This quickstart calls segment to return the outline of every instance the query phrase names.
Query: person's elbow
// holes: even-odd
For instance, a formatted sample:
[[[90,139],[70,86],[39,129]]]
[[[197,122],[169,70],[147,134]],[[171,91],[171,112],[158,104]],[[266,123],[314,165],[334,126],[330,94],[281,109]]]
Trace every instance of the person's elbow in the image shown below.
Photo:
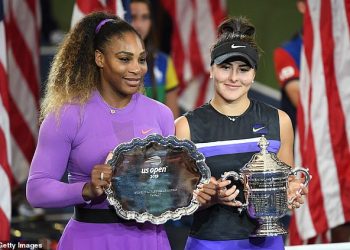
[[[44,204],[41,202],[43,201],[42,197],[43,187],[40,187],[40,185],[38,185],[37,180],[33,179],[28,179],[26,186],[26,194],[27,200],[31,206],[35,208],[44,207]]]

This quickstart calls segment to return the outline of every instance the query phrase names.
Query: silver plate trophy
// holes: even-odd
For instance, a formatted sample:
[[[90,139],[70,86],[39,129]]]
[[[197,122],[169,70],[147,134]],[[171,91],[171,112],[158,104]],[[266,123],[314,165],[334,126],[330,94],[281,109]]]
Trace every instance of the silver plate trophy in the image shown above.
[[[308,169],[302,168],[297,168],[293,169],[288,165],[280,161],[274,153],[270,153],[266,150],[269,143],[263,135],[259,140],[258,144],[261,150],[259,153],[254,154],[249,162],[240,170],[240,174],[234,171],[226,172],[222,175],[222,179],[224,180],[231,176],[236,180],[241,180],[244,186],[244,191],[246,203],[242,205],[243,210],[246,208],[250,217],[257,219],[259,224],[257,228],[250,236],[253,237],[261,237],[282,235],[288,233],[279,222],[279,218],[283,217],[288,212],[288,204],[291,204],[296,197],[287,200],[288,179],[290,175],[295,175],[299,172],[302,172],[305,176],[305,180],[304,185],[307,186],[310,180]]]
[[[175,136],[163,137],[160,135],[152,134],[143,139],[135,138],[131,142],[121,144],[114,149],[112,157],[107,163],[112,167],[113,171],[111,185],[105,191],[109,203],[114,206],[117,215],[124,219],[140,222],[148,221],[154,224],[164,224],[168,219],[176,220],[185,215],[189,215],[195,212],[199,206],[198,202],[192,192],[197,189],[197,185],[209,183],[211,175],[210,170],[205,163],[205,158],[201,153],[197,151],[196,147],[191,141],[185,140],[178,140]]]

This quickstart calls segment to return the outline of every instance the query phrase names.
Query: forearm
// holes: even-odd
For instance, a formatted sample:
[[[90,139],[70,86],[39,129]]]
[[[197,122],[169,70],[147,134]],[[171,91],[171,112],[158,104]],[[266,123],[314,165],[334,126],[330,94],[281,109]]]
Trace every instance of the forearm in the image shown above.
[[[65,207],[77,204],[84,203],[84,200],[82,194],[82,189],[86,182],[80,182],[68,184],[54,179],[40,177],[38,176],[30,176],[27,183],[27,198],[30,204],[34,207],[50,208],[57,207]]]

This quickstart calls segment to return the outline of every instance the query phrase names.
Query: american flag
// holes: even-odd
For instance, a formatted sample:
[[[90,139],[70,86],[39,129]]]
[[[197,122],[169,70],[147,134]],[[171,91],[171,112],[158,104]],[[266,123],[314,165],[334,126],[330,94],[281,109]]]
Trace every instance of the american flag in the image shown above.
[[[39,45],[40,9],[39,0],[1,0],[1,10],[0,19],[1,23],[0,32],[0,86],[1,90],[0,101],[0,186],[1,193],[0,198],[0,234],[5,233],[9,223],[11,212],[10,187],[14,187],[24,182],[27,178],[29,167],[35,148],[38,129],[37,123],[38,119],[39,97]]]
[[[210,55],[210,48],[214,43],[216,39],[216,30],[218,25],[223,21],[226,16],[226,0],[162,0],[163,5],[172,18],[173,23],[172,46],[171,44],[172,51],[171,55],[180,81],[180,106],[186,110],[190,110],[202,104],[210,99],[213,94],[213,90],[209,83]]]
[[[129,4],[130,0],[76,0],[73,11],[71,26],[72,27],[83,17],[88,14],[94,11],[107,11],[117,15],[125,20],[130,21],[130,17]]]
[[[7,69],[6,42],[4,19],[4,9],[3,0],[0,0],[0,149],[0,188],[1,192],[0,199],[0,240],[9,240],[9,235],[11,212],[11,208],[10,185],[8,175],[11,173],[10,168],[11,155],[10,138],[9,118],[8,114],[9,106],[9,95],[8,90]]]
[[[330,229],[350,221],[350,138],[350,39],[350,0],[308,0],[307,5],[307,10],[304,17],[304,45],[301,56],[300,103],[298,109],[298,133],[296,137],[296,165],[308,167],[313,177],[309,187],[309,193],[306,204],[296,210],[292,220],[290,232],[290,241],[292,245],[302,244],[322,235],[321,241],[327,241],[325,234]]]

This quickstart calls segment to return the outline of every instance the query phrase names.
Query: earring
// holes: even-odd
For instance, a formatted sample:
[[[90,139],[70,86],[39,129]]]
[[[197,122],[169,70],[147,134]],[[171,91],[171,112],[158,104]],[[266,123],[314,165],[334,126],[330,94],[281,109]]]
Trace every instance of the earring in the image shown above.
[[[211,80],[213,77],[211,74],[210,76]]]
[[[252,82],[253,85],[254,81],[254,79]]]

